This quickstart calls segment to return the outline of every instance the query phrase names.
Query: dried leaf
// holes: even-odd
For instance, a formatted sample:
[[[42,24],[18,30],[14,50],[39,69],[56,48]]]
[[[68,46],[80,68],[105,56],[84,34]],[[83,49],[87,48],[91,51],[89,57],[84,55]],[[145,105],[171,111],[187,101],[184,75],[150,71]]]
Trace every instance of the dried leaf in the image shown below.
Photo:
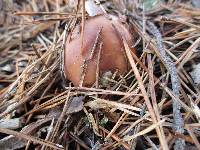
[[[8,136],[0,140],[0,146],[2,150],[12,150],[21,148],[25,146],[27,142],[25,141],[27,140],[20,139],[15,137],[11,135],[9,136]]]
[[[70,101],[69,108],[67,110],[67,114],[70,114],[78,112],[82,110],[83,108],[83,101],[85,97],[84,96],[81,96],[77,97],[73,97],[71,103]]]

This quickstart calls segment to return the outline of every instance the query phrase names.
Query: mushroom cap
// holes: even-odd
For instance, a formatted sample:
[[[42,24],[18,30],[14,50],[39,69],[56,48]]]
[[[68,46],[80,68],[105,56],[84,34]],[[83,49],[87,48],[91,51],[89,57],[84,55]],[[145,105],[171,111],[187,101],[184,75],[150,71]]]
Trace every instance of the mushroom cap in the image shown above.
[[[120,74],[126,73],[128,69],[128,65],[121,35],[122,37],[123,35],[130,47],[133,40],[131,34],[127,28],[117,17],[113,17],[109,18],[103,15],[99,16],[91,17],[85,21],[84,31],[83,36],[83,44],[81,49],[81,34],[80,27],[77,26],[72,32],[70,36],[68,36],[65,49],[64,56],[64,69],[65,75],[75,86],[79,86],[81,79],[83,75],[83,71],[85,68],[85,74],[83,82],[83,86],[91,86],[96,82],[96,78],[97,64],[99,67],[99,71],[100,75],[108,71],[115,72],[117,69]],[[99,38],[95,48],[93,52],[91,52],[95,44],[97,38],[99,32]],[[100,52],[100,59],[98,62],[99,50]],[[102,42],[102,46],[100,49],[100,44],[98,44]],[[131,50],[135,53],[135,48]],[[91,60],[89,58],[92,53]]]

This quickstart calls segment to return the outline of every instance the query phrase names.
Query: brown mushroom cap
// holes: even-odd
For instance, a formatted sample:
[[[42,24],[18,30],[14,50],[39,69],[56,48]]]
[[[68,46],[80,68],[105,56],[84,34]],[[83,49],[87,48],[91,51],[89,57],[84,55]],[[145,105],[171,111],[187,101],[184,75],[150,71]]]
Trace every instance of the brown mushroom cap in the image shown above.
[[[83,66],[86,70],[83,82],[83,86],[91,86],[95,83],[96,79],[96,73],[97,65],[99,65],[99,71],[100,75],[105,72],[109,71],[113,72],[117,70],[122,74],[128,71],[128,64],[127,62],[123,44],[121,37],[123,35],[130,47],[133,40],[132,37],[125,25],[120,22],[118,18],[115,17],[109,18],[103,15],[99,16],[95,16],[85,21],[85,25],[84,29],[82,50],[81,47],[81,32],[77,26],[72,33],[68,38],[66,42],[65,52],[64,57],[64,69],[65,75],[75,86],[79,86],[81,80],[81,76],[83,76]],[[95,42],[99,32],[99,38],[95,48],[92,58],[88,60],[91,53],[93,46],[94,48]],[[98,63],[98,58],[100,46],[101,41],[102,45],[99,64]],[[136,51],[132,48],[133,52]],[[86,64],[88,65],[84,65],[84,61]]]

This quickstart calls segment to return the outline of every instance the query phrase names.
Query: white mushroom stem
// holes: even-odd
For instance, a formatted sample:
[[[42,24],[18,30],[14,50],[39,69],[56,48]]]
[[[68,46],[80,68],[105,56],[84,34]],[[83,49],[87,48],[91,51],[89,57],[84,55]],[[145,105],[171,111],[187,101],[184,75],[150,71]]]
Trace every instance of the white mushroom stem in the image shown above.
[[[87,0],[85,3],[85,9],[89,15],[90,16],[94,16],[98,15],[106,13],[105,12],[105,10],[98,6],[94,1],[95,0]]]

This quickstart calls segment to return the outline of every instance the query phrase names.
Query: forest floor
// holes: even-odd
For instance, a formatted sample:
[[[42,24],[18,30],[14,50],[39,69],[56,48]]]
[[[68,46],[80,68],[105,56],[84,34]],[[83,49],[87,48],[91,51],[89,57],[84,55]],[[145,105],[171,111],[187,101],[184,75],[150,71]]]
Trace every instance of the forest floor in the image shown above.
[[[40,149],[99,150],[128,150],[157,149],[193,150],[200,149],[200,90],[200,0],[194,0],[99,0],[99,6],[108,14],[122,17],[134,32],[133,36],[134,40],[133,46],[136,50],[137,54],[132,54],[124,41],[125,52],[130,68],[128,73],[119,76],[114,73],[109,76],[102,76],[98,85],[90,87],[76,87],[62,75],[62,54],[64,50],[66,37],[76,25],[80,24],[89,17],[83,8],[83,0],[0,0],[0,149],[4,150],[21,149]],[[66,27],[74,20],[74,26],[70,28]]]

